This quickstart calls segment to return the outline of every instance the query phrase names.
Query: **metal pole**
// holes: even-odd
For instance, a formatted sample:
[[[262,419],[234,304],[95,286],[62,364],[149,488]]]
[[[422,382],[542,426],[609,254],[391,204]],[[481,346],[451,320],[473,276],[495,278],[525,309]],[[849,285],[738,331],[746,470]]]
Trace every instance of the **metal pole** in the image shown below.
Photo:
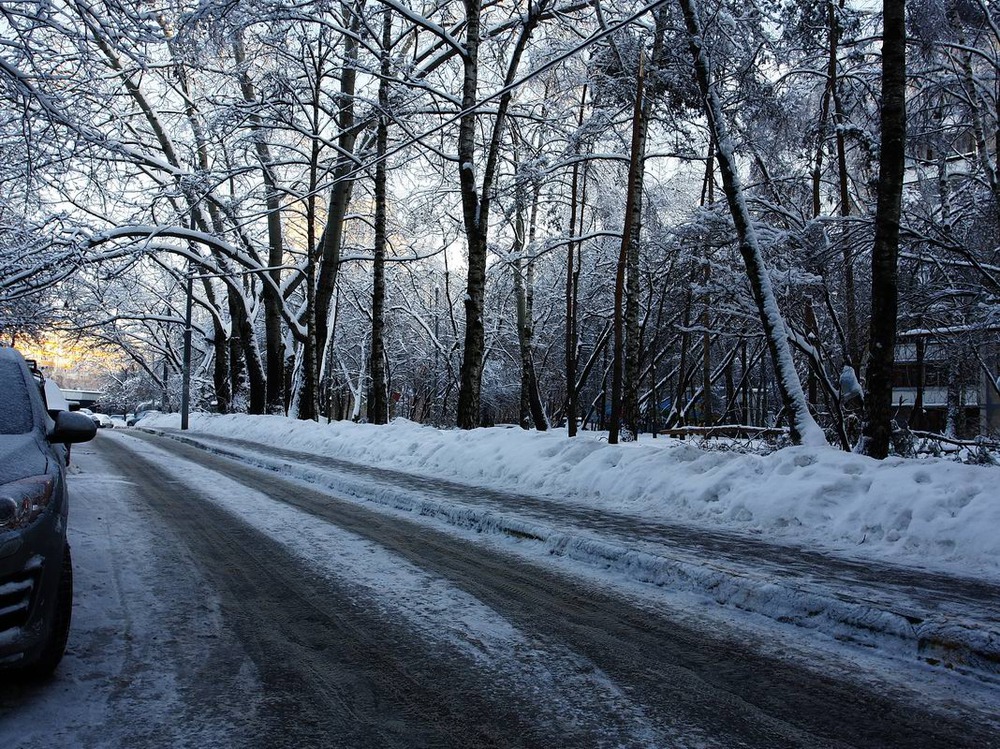
[[[434,424],[440,424],[443,420],[443,415],[437,413],[438,405],[439,383],[439,343],[440,339],[439,326],[439,286],[435,283],[434,292],[435,301],[434,322],[434,366],[433,389],[431,396],[431,406],[430,410],[431,418]]]
[[[187,279],[186,292],[186,311],[185,318],[182,381],[181,414],[181,430],[188,430],[189,420],[190,380],[191,358],[192,321],[193,293],[193,275],[189,274]]]

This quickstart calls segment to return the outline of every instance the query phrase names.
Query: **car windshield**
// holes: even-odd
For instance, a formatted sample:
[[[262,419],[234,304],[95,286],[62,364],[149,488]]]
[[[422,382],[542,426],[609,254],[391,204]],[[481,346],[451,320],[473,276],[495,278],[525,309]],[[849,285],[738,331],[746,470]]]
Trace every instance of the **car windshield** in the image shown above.
[[[29,396],[23,376],[22,371],[17,362],[5,358],[0,360],[0,434],[22,434],[32,431],[32,421]]]

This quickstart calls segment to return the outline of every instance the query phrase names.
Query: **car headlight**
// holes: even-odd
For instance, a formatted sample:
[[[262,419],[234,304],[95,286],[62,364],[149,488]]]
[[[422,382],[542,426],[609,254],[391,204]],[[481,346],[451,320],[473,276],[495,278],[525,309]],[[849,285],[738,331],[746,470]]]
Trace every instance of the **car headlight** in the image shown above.
[[[50,476],[36,476],[0,485],[0,531],[13,530],[27,526],[39,517],[52,499],[54,483]]]

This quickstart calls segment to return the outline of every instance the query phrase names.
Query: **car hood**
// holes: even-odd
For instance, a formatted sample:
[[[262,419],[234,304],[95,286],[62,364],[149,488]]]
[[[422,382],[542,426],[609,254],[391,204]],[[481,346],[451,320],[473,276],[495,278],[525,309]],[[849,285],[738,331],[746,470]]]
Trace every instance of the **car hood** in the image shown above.
[[[0,485],[31,476],[40,475],[46,473],[47,463],[46,456],[39,446],[37,434],[30,433],[19,435],[0,435]]]

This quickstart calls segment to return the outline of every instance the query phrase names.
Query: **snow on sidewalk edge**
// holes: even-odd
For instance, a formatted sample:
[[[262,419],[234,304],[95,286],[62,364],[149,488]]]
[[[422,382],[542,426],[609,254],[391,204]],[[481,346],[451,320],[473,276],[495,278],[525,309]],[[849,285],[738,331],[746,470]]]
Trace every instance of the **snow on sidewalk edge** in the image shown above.
[[[1000,632],[985,628],[982,623],[970,624],[900,613],[857,601],[849,601],[715,566],[692,564],[588,536],[558,530],[539,523],[457,503],[445,503],[421,497],[409,491],[323,471],[301,464],[291,465],[287,459],[271,459],[262,454],[242,452],[198,441],[195,436],[165,433],[144,425],[143,429],[210,452],[282,474],[294,468],[294,477],[370,502],[437,520],[462,529],[509,536],[524,541],[541,543],[549,553],[609,571],[636,582],[706,597],[719,604],[829,635],[837,639],[869,647],[890,647],[891,652],[962,673],[992,679],[1000,677]]]
[[[548,499],[639,516],[759,536],[768,541],[818,547],[855,558],[874,559],[1000,582],[1000,468],[963,465],[943,458],[917,460],[891,459],[880,461],[830,448],[796,447],[761,455],[706,449],[676,439],[644,437],[639,443],[608,445],[597,432],[583,432],[570,440],[561,429],[542,432],[497,427],[469,430],[441,429],[398,419],[386,426],[340,421],[326,424],[274,416],[191,414],[191,429],[417,474],[544,497]],[[179,414],[143,419],[143,426],[179,427]]]

